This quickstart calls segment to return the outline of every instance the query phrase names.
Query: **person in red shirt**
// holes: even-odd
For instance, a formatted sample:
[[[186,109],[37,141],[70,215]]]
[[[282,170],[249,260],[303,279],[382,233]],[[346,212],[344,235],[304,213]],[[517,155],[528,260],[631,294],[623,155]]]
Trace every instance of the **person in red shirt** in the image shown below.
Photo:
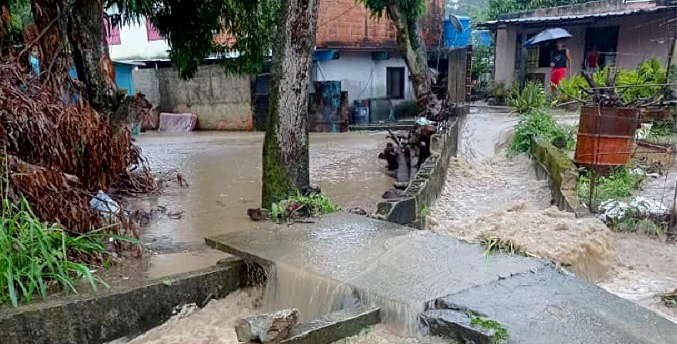
[[[570,53],[563,40],[559,40],[556,44],[556,47],[551,56],[551,65],[552,69],[551,76],[551,87],[553,90],[557,88],[560,83],[562,79],[566,78],[568,73],[568,68],[571,64]]]
[[[591,69],[596,69],[601,66],[600,65],[600,54],[598,50],[597,44],[593,44],[590,50],[586,55],[585,64],[586,68]]]

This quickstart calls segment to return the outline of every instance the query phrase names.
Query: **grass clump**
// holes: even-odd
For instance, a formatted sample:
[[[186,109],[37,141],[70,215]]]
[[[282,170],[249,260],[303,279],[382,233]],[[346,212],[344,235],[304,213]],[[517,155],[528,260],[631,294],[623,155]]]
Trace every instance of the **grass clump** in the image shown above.
[[[486,255],[493,253],[523,254],[524,253],[522,249],[519,245],[515,243],[511,240],[505,240],[498,237],[488,236],[482,238],[480,242],[485,248],[483,254]]]
[[[0,235],[0,304],[9,303],[16,307],[22,302],[30,302],[36,294],[45,298],[50,292],[65,291],[76,292],[76,287],[81,279],[85,278],[96,291],[97,284],[106,285],[103,281],[93,276],[86,264],[75,262],[89,259],[90,257],[107,253],[103,241],[103,234],[94,233],[77,236],[69,236],[60,225],[41,222],[33,212],[26,198],[21,198],[17,205],[6,199],[2,200],[2,211]]]
[[[472,316],[470,324],[474,327],[483,329],[484,330],[493,330],[494,334],[494,343],[503,343],[508,337],[508,333],[506,329],[498,322],[491,319],[487,319],[476,316]]]
[[[319,215],[337,212],[341,210],[339,206],[335,204],[327,197],[320,193],[314,193],[307,195],[302,195],[299,191],[295,195],[285,200],[273,204],[271,208],[271,218],[275,221],[285,221],[305,217],[311,217]]]
[[[626,166],[613,169],[607,176],[600,176],[597,180],[597,184],[595,190],[595,199],[601,202],[611,199],[618,200],[632,196],[633,191],[639,189],[644,178],[644,173],[632,173],[630,169]],[[577,181],[577,193],[580,199],[588,203],[590,202],[590,186],[591,172],[587,169],[580,172]]]

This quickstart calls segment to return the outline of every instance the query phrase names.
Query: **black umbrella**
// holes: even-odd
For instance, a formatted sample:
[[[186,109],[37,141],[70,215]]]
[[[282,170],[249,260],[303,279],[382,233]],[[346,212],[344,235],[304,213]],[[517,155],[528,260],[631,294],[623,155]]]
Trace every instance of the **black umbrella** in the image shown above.
[[[560,28],[551,28],[542,31],[533,37],[524,42],[523,46],[531,46],[539,44],[546,42],[567,38],[571,38],[572,36],[567,30]]]

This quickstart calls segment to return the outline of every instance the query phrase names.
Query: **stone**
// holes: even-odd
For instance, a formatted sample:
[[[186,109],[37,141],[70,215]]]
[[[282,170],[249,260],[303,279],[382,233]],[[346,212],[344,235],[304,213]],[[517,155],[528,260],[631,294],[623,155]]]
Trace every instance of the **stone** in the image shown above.
[[[288,339],[284,340],[281,344],[328,344],[333,343],[343,338],[356,335],[364,328],[378,324],[380,321],[379,308],[373,308],[362,306],[357,306],[330,313],[315,320],[298,324],[290,331],[290,335]]]
[[[299,313],[298,309],[286,309],[271,313],[263,314],[245,318],[238,321],[235,327],[237,337],[240,342],[260,342],[266,344],[276,344],[288,338],[291,328],[297,324],[299,317]]]

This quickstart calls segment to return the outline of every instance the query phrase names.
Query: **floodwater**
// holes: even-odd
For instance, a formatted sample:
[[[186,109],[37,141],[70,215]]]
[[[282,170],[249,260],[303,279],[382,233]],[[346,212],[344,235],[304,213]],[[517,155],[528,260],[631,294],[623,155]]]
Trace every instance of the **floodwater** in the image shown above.
[[[550,208],[551,195],[546,181],[537,179],[531,160],[523,155],[508,158],[506,151],[517,117],[505,112],[475,109],[467,117],[463,125],[459,158],[451,160],[444,190],[431,210],[431,230],[476,243],[484,236],[498,236],[511,240],[531,253],[563,263],[574,264],[573,270],[593,281],[610,292],[646,307],[677,323],[677,310],[663,306],[657,296],[677,289],[677,245],[665,242],[657,238],[601,230],[595,219],[576,219]],[[674,196],[674,186],[657,179],[646,184],[647,191],[659,189],[661,199]],[[577,120],[577,114],[559,114],[555,117],[560,124],[573,125]],[[674,177],[674,170],[668,175]]]
[[[134,203],[134,208],[143,210],[162,208],[165,212],[156,216],[142,231],[142,239],[152,253],[147,274],[150,279],[193,270],[212,265],[226,255],[220,252],[207,249],[203,242],[205,237],[225,233],[257,228],[259,224],[249,220],[245,210],[260,207],[262,133],[244,132],[198,132],[185,135],[173,135],[154,133],[144,133],[137,140],[154,173],[179,172],[190,186],[182,189],[175,183],[169,184],[159,196],[148,196]],[[359,207],[372,212],[384,191],[391,189],[393,180],[385,175],[385,163],[376,156],[385,145],[386,132],[351,132],[338,134],[324,133],[310,134],[310,164],[311,182],[343,208]]]

